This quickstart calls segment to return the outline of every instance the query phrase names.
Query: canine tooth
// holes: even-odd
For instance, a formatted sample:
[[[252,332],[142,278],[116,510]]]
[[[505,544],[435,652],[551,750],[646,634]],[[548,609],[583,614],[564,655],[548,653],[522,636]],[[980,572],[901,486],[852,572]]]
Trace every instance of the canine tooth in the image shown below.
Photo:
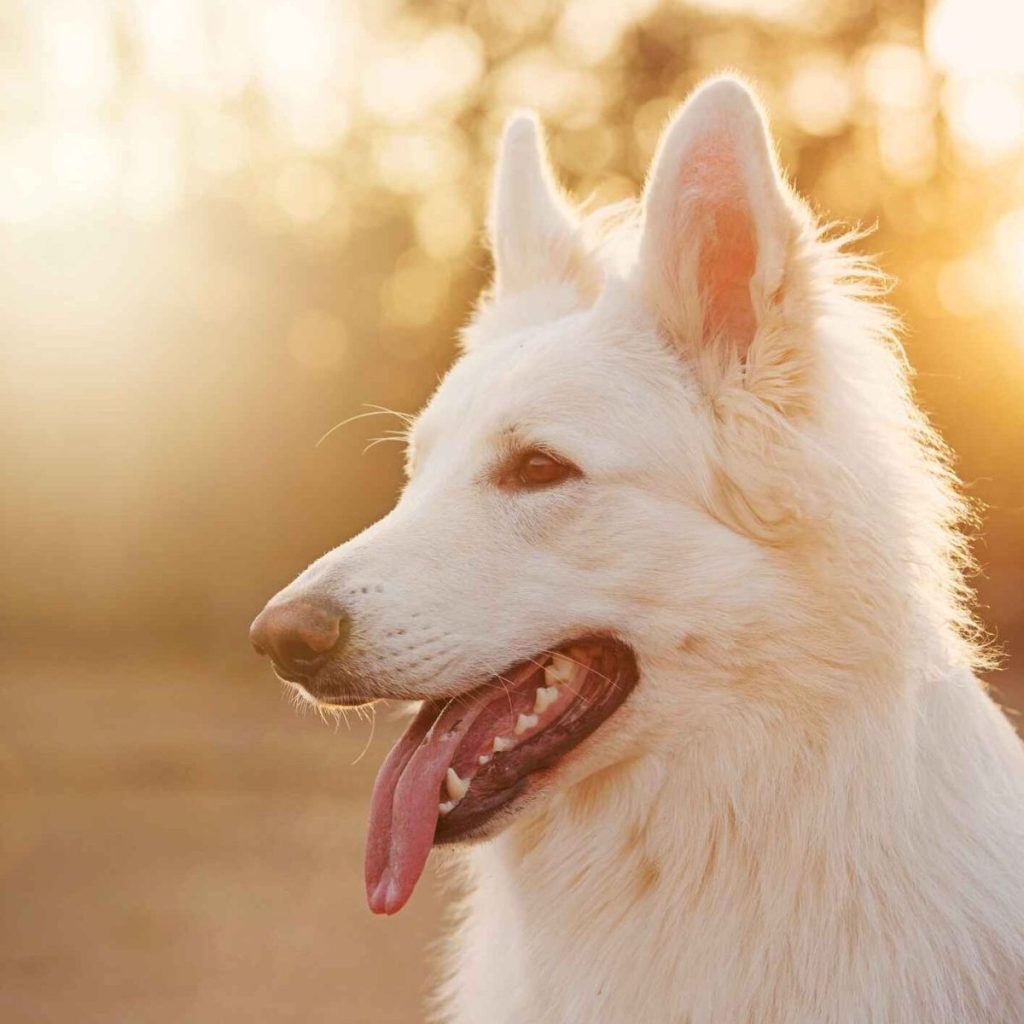
[[[518,718],[515,727],[514,732],[518,735],[537,725],[539,720],[537,715],[533,714],[527,714],[521,713]]]
[[[479,755],[478,758],[478,764],[482,766],[488,764],[492,759],[492,755]]]
[[[563,655],[554,653],[550,664],[544,668],[545,680],[549,687],[567,683],[571,680],[575,672],[576,664],[573,660]]]
[[[439,810],[441,815],[445,815],[451,812],[451,811],[455,806],[457,801],[450,800],[439,804]]]
[[[558,698],[559,690],[557,686],[538,687],[536,691],[534,710],[534,714],[541,714]]]
[[[493,751],[497,753],[506,751],[510,749],[514,746],[514,742],[511,738],[499,737],[495,737],[493,744]]]
[[[458,802],[464,797],[469,787],[469,781],[461,779],[454,769],[448,768],[446,778],[446,790],[451,800]]]

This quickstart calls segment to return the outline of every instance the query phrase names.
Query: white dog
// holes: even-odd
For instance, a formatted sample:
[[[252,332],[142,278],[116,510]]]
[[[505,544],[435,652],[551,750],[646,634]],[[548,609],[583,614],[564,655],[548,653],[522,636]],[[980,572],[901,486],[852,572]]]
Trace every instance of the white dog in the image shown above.
[[[272,601],[253,625],[253,641],[283,676],[320,701],[347,705],[384,697],[423,700],[420,712],[379,773],[372,805],[366,880],[371,909],[392,914],[407,901],[433,845],[453,846],[467,869],[469,894],[439,1005],[439,1019],[464,1024],[1013,1024],[1024,1022],[1024,756],[1020,742],[972,672],[982,661],[967,607],[960,503],[939,442],[912,403],[890,316],[872,298],[872,270],[824,235],[781,178],[758,105],[742,83],[721,78],[698,90],[666,129],[636,218],[580,218],[554,187],[535,120],[514,117],[503,139],[490,225],[495,284],[465,332],[465,351],[410,432],[407,488],[389,516],[318,561]]]

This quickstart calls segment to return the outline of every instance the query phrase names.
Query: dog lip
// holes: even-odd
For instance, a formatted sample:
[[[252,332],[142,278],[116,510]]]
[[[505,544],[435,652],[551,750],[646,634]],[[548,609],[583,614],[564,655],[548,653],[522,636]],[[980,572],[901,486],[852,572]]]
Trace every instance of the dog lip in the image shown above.
[[[362,706],[384,698],[391,699],[391,695],[367,692],[359,683],[357,679],[338,669],[338,665],[331,661],[312,669],[308,674],[296,671],[289,671],[272,661],[272,668],[278,679],[290,686],[298,688],[311,701],[320,705],[342,708]]]
[[[376,702],[382,698],[369,695],[362,695],[346,693],[315,692],[310,688],[311,678],[290,678],[281,673],[276,673],[282,681],[300,690],[309,700],[326,707],[343,708],[351,708],[362,707]]]
[[[315,698],[318,704],[328,707],[346,709],[364,707],[390,699],[370,695],[364,696],[349,694],[330,694]]]
[[[447,845],[486,837],[496,831],[494,825],[510,820],[523,803],[534,776],[555,770],[562,761],[615,713],[635,687],[639,677],[635,656],[625,643],[605,636],[569,641],[554,650],[586,646],[595,647],[601,653],[589,664],[591,689],[581,700],[578,695],[556,719],[515,747],[510,754],[499,753],[475,770],[468,795],[438,820],[434,841],[435,845]],[[486,684],[465,695],[469,701],[475,696],[487,699],[490,685]],[[594,684],[594,678],[601,679],[600,666],[607,673],[602,682]],[[460,761],[457,752],[452,763]],[[501,675],[511,675],[515,668]]]
[[[320,687],[314,687],[315,674],[308,676],[297,673],[290,673],[280,667],[276,663],[272,663],[273,671],[279,680],[300,691],[307,699],[320,705],[342,708],[350,708],[361,707],[374,702],[379,698],[341,692],[323,692]]]
[[[311,681],[311,677],[305,674],[296,672],[290,673],[275,661],[271,660],[272,669],[274,673],[281,681],[301,686],[309,692],[306,685]]]

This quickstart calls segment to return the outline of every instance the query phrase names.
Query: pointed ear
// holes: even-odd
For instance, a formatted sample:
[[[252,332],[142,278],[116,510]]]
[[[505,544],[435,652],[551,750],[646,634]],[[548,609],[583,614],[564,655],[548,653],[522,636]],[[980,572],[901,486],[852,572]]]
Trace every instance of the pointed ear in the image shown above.
[[[533,114],[519,113],[510,119],[504,130],[493,189],[489,222],[489,238],[495,266],[495,294],[501,296],[543,286],[573,284],[584,294],[594,286],[596,273],[584,248],[578,219],[553,179],[540,126]]]
[[[680,346],[715,350],[726,360],[746,359],[753,343],[779,306],[790,283],[787,274],[804,214],[779,174],[765,119],[754,96],[737,80],[726,77],[703,86],[686,102],[662,136],[644,196],[644,220],[639,269],[645,291],[664,331]]]

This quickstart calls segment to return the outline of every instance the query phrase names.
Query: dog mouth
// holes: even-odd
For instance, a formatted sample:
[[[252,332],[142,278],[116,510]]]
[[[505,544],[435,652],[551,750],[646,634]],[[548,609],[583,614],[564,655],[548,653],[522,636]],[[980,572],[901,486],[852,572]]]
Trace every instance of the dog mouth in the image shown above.
[[[501,811],[507,817],[526,792],[534,775],[550,768],[588,737],[621,705],[636,684],[639,675],[633,653],[624,643],[606,638],[589,638],[570,642],[529,659],[458,697],[425,702],[411,725],[389,753],[377,776],[373,793],[366,851],[365,876],[369,907],[375,914],[396,914],[411,896],[432,847],[478,838]]]

